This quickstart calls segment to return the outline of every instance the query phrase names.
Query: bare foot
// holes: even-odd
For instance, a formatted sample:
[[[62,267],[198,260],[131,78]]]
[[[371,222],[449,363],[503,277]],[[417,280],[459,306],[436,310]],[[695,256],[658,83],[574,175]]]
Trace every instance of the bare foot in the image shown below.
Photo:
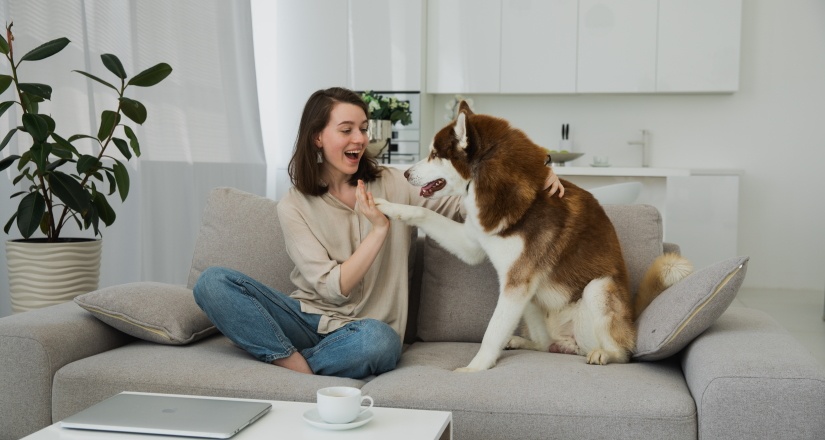
[[[307,374],[313,374],[313,373],[305,359],[299,352],[294,352],[293,354],[285,358],[277,359],[272,361],[272,364],[281,367],[294,371]]]

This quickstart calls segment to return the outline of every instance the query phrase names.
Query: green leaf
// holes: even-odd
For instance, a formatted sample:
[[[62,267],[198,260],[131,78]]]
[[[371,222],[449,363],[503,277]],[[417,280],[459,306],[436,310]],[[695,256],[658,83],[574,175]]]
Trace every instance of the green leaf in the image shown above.
[[[54,196],[61,200],[70,209],[79,212],[83,212],[89,208],[90,204],[90,195],[80,183],[71,176],[58,171],[50,173],[48,179],[50,187]]]
[[[63,149],[69,151],[76,156],[80,156],[80,153],[78,151],[70,142],[53,132],[51,135],[52,139]],[[96,140],[97,139],[90,136],[88,137]]]
[[[101,113],[101,121],[100,126],[97,137],[101,142],[107,139],[113,132],[115,126],[119,123],[120,119],[120,115],[114,111],[106,110]]]
[[[19,61],[35,61],[44,59],[54,55],[59,52],[69,44],[70,40],[64,37],[62,38],[56,39],[43,44],[34,49],[23,56]]]
[[[49,163],[48,161],[48,157],[51,153],[51,146],[46,143],[37,143],[31,147],[29,151],[31,152],[32,160],[37,168],[39,174],[44,174]]]
[[[120,197],[122,201],[125,201],[129,191],[130,184],[128,170],[121,162],[117,161],[113,166],[113,171],[117,184]]]
[[[24,172],[15,177],[12,182],[13,185],[17,185],[23,178],[27,178],[31,181],[31,178],[29,174],[29,169],[27,168]],[[10,198],[16,197],[15,196],[15,195],[10,196]],[[21,193],[16,193],[17,196]]]
[[[40,229],[43,234],[48,236],[49,234],[49,227],[51,223],[51,216],[49,211],[46,211],[42,217],[41,218],[40,225]]]
[[[19,129],[15,128],[14,128],[9,131],[0,144],[0,151],[1,151],[6,147],[10,140],[16,132]]]
[[[38,229],[45,210],[45,200],[39,192],[35,191],[30,193],[21,200],[17,210],[17,225],[19,230],[23,237],[27,239]]]
[[[7,55],[9,52],[9,47],[8,43],[5,38],[1,35],[0,36],[0,53]]]
[[[85,139],[92,139],[98,142],[99,143],[98,139],[92,136],[83,134],[77,134],[70,137],[69,136],[68,142],[74,142],[75,140],[87,138]]]
[[[112,140],[115,144],[118,149],[124,157],[128,160],[132,157],[131,153],[125,140],[118,138],[113,137]]]
[[[38,103],[43,101],[43,99],[37,96],[24,93],[20,95],[21,99],[21,103],[27,113],[36,114],[39,112],[39,107]]]
[[[131,147],[137,157],[140,157],[141,153],[139,144],[138,139],[132,129],[128,126],[123,126],[125,134],[129,138]]]
[[[101,59],[104,65],[109,71],[113,73],[121,79],[126,79],[127,75],[120,60],[115,55],[111,54],[102,54]]]
[[[19,90],[29,95],[37,96],[46,100],[50,100],[52,91],[51,87],[45,84],[35,83],[20,83],[18,86]]]
[[[94,169],[102,165],[99,160],[96,156],[88,155],[82,155],[77,162],[77,171],[81,174],[85,174]]]
[[[44,142],[47,138],[49,133],[48,130],[48,123],[44,118],[37,114],[26,113],[22,117],[22,121],[25,131],[29,133],[36,142]]]
[[[92,200],[93,204],[96,209],[97,213],[106,226],[110,226],[114,222],[116,218],[116,214],[102,193],[96,192]]]
[[[62,158],[57,161],[50,163],[47,167],[47,171],[50,172],[58,168],[64,164],[68,162],[68,160],[63,158]],[[52,150],[52,154],[55,154],[54,150]]]
[[[17,213],[15,212],[11,217],[7,223],[5,225],[3,229],[6,234],[8,234],[10,230],[11,226],[14,222],[14,221],[17,217]]]
[[[0,75],[0,94],[1,94],[6,91],[13,81],[13,77],[9,75]]]
[[[20,158],[20,156],[18,155],[11,155],[7,157],[0,160],[0,171],[4,170],[13,164],[14,161]]]
[[[122,113],[133,121],[139,124],[143,124],[147,117],[147,111],[144,105],[138,101],[123,97],[120,100]]]
[[[75,72],[79,73],[108,87],[116,91],[116,92],[120,93],[120,91],[113,85],[108,82],[97,77],[91,74],[81,71],[77,70],[73,70],[73,72]]]
[[[166,63],[160,63],[143,71],[133,77],[127,84],[142,87],[149,87],[157,84],[167,77],[172,71],[171,66]]]
[[[37,116],[39,116],[46,122],[47,128],[47,132],[50,134],[54,132],[56,127],[56,124],[53,118],[45,114],[40,114]]]
[[[0,103],[0,117],[11,107],[14,105],[14,101],[7,101]]]
[[[107,194],[110,195],[114,193],[116,189],[116,182],[115,178],[113,174],[107,170],[105,173],[107,179],[109,183],[109,190]]]

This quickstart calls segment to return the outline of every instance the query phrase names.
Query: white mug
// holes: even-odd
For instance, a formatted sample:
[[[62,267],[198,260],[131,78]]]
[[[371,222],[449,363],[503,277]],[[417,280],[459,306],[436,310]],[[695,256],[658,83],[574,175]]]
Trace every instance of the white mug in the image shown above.
[[[317,408],[320,416],[325,422],[333,424],[342,424],[351,422],[357,418],[360,414],[370,409],[373,405],[373,399],[369,396],[362,396],[361,390],[353,387],[338,386],[324,388],[317,391]],[[361,407],[363,400],[369,400],[369,405],[365,407]]]

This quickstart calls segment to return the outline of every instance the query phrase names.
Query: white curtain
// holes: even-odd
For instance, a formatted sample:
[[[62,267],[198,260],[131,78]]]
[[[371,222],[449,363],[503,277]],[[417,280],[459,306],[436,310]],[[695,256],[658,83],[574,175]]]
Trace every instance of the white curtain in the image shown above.
[[[116,78],[101,64],[100,54],[117,54],[129,76],[163,61],[171,65],[174,72],[161,83],[151,88],[130,87],[125,95],[144,103],[149,115],[143,126],[131,125],[140,141],[142,156],[129,162],[132,190],[123,204],[115,194],[109,199],[118,217],[113,225],[103,230],[103,256],[100,287],[142,280],[185,284],[202,212],[210,189],[228,185],[263,196],[266,192],[266,168],[258,110],[249,0],[138,0],[126,1],[98,0],[0,0],[0,23],[13,22],[15,58],[47,41],[65,36],[72,41],[63,51],[47,60],[23,63],[19,73],[28,82],[44,83],[53,86],[52,100],[40,106],[56,120],[57,132],[67,137],[77,133],[96,134],[101,111],[115,109],[114,91],[71,71],[83,70],[114,83]],[[0,173],[0,225],[5,224],[20,200],[8,196],[20,189],[11,185],[14,167]],[[14,226],[10,237],[3,237],[0,258],[0,316],[11,314],[5,255],[5,239],[19,236]],[[0,153],[0,158],[20,153],[30,146],[25,133],[18,133],[11,145]],[[0,138],[19,122],[19,112],[13,108],[0,119]],[[78,149],[94,152],[93,144],[76,143]],[[7,75],[10,70],[5,59],[1,59],[0,72]],[[65,236],[93,236],[89,231],[75,231]],[[0,99],[4,101],[14,99],[10,89]]]

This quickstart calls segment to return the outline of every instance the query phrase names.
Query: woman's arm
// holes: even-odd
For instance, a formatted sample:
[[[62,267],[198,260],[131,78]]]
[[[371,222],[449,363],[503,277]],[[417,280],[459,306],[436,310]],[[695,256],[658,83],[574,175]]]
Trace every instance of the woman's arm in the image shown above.
[[[356,191],[356,210],[364,215],[372,224],[371,230],[349,258],[341,265],[340,282],[341,294],[348,297],[351,290],[359,284],[372,264],[381,249],[388,234],[390,226],[389,219],[376,208],[372,194],[366,191],[363,181],[359,180]]]

